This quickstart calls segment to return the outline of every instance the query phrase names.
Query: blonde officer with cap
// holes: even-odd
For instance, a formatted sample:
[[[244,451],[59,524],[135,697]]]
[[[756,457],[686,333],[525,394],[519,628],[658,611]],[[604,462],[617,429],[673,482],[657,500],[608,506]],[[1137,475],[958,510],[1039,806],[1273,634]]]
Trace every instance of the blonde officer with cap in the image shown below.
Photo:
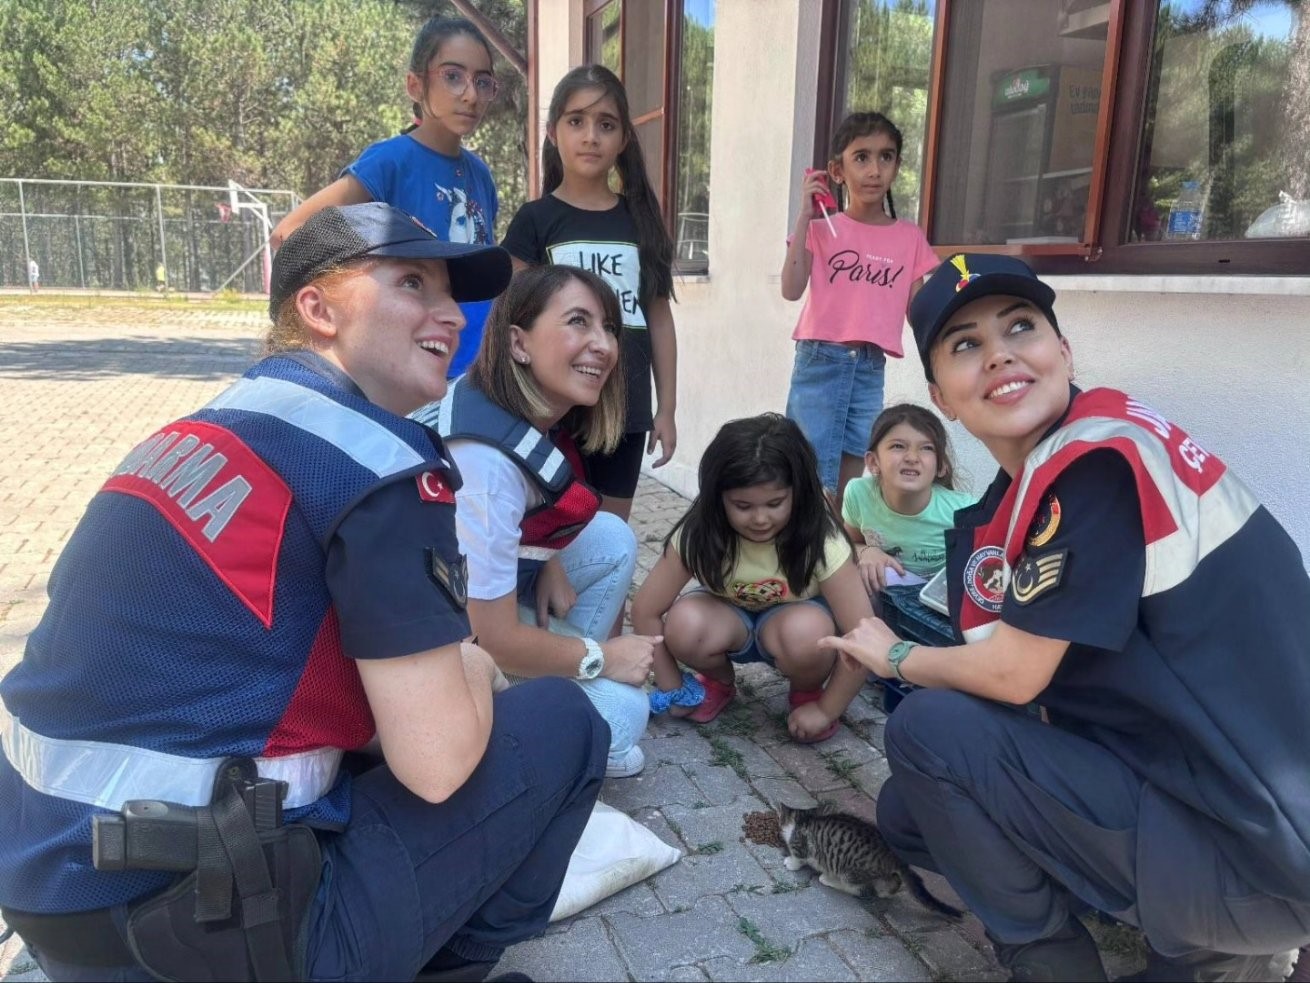
[[[896,851],[910,863],[941,872],[983,922],[1001,960],[1016,980],[1105,980],[1095,944],[1073,913],[1075,899],[1143,929],[1152,949],[1144,980],[1264,980],[1285,978],[1297,948],[1310,940],[1310,662],[1310,581],[1291,537],[1217,456],[1155,410],[1120,391],[1074,387],[1074,351],[1056,324],[1053,290],[1017,258],[962,254],[940,265],[910,305],[910,319],[935,405],[986,445],[1000,468],[980,504],[958,513],[948,540],[948,604],[961,646],[934,649],[899,640],[880,622],[868,620],[846,638],[824,640],[884,678],[897,676],[919,686],[889,719],[885,740],[892,774],[878,796],[878,824]],[[1049,725],[1012,707],[1035,700],[1046,708]]]
[[[49,608],[0,690],[8,713],[0,775],[0,905],[48,975],[55,980],[220,979],[483,979],[508,945],[544,930],[567,865],[602,783],[610,734],[581,691],[568,680],[538,679],[508,691],[489,654],[470,642],[463,556],[456,541],[454,494],[461,481],[437,435],[404,415],[442,395],[464,321],[456,302],[494,298],[510,280],[510,257],[498,247],[442,242],[408,215],[384,203],[323,209],[287,239],[274,259],[269,355],[195,414],[164,426],[131,451],[94,497],[51,576]],[[341,759],[377,736],[382,757],[347,773]]]

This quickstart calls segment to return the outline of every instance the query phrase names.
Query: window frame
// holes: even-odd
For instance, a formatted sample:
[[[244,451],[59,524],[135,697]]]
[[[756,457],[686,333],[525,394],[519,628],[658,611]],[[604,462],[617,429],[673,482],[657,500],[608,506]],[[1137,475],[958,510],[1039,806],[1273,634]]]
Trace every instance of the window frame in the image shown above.
[[[1310,238],[1181,242],[1128,242],[1138,158],[1141,151],[1148,84],[1158,5],[1134,0],[1109,0],[1106,48],[1086,219],[1081,242],[1064,244],[933,244],[941,256],[960,251],[1021,256],[1042,274],[1245,275],[1305,275],[1310,273]],[[844,44],[849,30],[846,0],[822,0],[817,103],[821,125],[816,127],[814,157],[817,167],[826,163],[827,145],[840,120],[846,78]],[[936,0],[919,222],[924,231],[931,231],[937,188],[950,20],[953,4],[970,0]]]
[[[663,67],[663,91],[661,105],[632,118],[634,128],[658,118],[661,122],[663,155],[659,174],[649,176],[658,183],[655,189],[659,200],[661,213],[670,236],[676,241],[677,229],[676,219],[677,175],[679,120],[678,80],[680,76],[683,9],[683,0],[653,0],[664,5],[664,49],[661,55]],[[627,66],[627,18],[622,0],[586,0],[583,9],[583,52],[591,51],[596,16],[613,3],[619,3],[619,78],[626,85],[625,71]],[[706,273],[708,264],[675,261],[675,272],[690,274]]]

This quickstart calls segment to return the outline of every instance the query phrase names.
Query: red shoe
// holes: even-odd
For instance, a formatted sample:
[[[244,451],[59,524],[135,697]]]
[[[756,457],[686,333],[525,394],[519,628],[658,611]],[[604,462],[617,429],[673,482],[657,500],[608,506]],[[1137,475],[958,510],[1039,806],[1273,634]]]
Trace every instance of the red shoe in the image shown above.
[[[735,684],[725,684],[697,672],[696,678],[705,688],[705,697],[701,704],[691,713],[684,718],[699,723],[708,723],[715,719],[721,712],[735,697]]]
[[[789,706],[794,709],[802,705],[814,702],[820,699],[824,691],[820,689],[811,691],[799,691],[793,690],[789,692]],[[825,741],[833,737],[839,727],[839,720],[833,720],[829,727],[819,734],[807,740],[797,740],[801,743],[817,743]]]

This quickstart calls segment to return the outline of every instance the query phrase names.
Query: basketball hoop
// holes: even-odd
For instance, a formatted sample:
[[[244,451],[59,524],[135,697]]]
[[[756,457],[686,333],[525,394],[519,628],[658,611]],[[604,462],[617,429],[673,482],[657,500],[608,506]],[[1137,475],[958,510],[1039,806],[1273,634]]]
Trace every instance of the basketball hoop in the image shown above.
[[[225,223],[231,222],[232,208],[228,203],[218,202],[216,205],[219,215],[220,222]]]

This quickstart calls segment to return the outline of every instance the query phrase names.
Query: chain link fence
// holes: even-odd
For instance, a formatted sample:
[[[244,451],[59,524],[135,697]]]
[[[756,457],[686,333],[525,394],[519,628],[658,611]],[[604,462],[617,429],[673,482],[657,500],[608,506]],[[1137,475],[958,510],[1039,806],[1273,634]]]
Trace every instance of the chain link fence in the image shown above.
[[[272,226],[300,202],[299,196],[290,190],[240,189],[238,209],[228,187],[8,178],[0,178],[0,286],[28,285],[29,259],[38,262],[41,287],[122,290],[216,291],[225,287],[241,292],[259,293],[265,290],[263,253],[268,230],[253,205],[262,203]]]

